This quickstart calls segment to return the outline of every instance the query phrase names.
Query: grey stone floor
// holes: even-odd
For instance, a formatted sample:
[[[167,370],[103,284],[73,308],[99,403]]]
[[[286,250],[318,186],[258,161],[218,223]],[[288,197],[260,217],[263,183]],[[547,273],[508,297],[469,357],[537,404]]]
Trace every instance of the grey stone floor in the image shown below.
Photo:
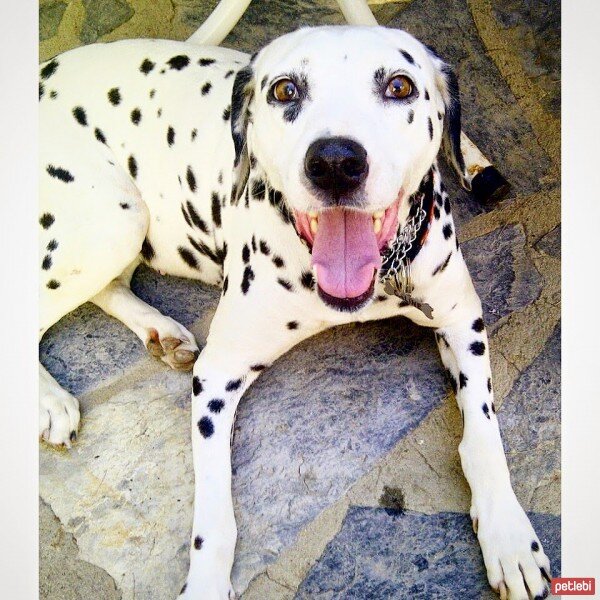
[[[475,537],[468,526],[469,493],[457,458],[461,421],[429,333],[399,319],[337,328],[297,346],[262,376],[242,400],[236,424],[233,453],[235,510],[240,528],[233,582],[244,600],[363,598],[491,598]],[[458,69],[466,130],[512,183],[510,195],[497,206],[481,207],[447,175],[462,246],[483,304],[489,332],[499,417],[516,493],[533,521],[558,574],[560,570],[560,16],[558,3],[509,0],[416,0],[373,4],[380,23],[403,27],[432,45]],[[40,447],[40,597],[49,600],[84,598],[173,599],[185,578],[193,483],[189,432],[190,375],[171,372],[149,357],[132,333],[94,307],[86,304],[57,324],[41,343],[41,360],[58,380],[80,398],[83,418],[80,439],[70,452]],[[217,3],[185,0],[42,0],[40,6],[40,59],[81,44],[130,37],[186,38]],[[301,24],[342,23],[333,0],[256,0],[224,44],[251,52],[271,38]],[[218,299],[217,291],[194,282],[161,276],[140,268],[132,285],[141,297],[187,326],[203,341]]]

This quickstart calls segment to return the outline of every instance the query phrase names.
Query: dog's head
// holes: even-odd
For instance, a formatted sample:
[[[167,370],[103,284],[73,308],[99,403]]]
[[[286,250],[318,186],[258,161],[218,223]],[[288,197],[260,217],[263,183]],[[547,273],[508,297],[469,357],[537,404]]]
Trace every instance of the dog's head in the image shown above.
[[[251,59],[250,65],[238,73],[234,83],[231,122],[236,154],[235,185],[240,194],[248,176],[250,156],[254,156],[272,187],[281,192],[293,214],[297,232],[310,246],[321,297],[330,305],[348,310],[362,307],[371,297],[383,253],[410,212],[408,198],[415,192],[434,161],[443,140],[459,171],[465,173],[460,147],[460,110],[457,81],[451,69],[429,48],[404,31],[379,27],[321,27],[302,29],[274,40]]]

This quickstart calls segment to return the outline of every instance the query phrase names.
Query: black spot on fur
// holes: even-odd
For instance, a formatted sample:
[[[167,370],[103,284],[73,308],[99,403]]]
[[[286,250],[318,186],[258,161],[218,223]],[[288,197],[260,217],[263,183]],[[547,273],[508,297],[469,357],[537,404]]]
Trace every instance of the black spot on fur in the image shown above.
[[[39,220],[40,225],[45,229],[48,229],[55,221],[55,217],[50,213],[43,213]]]
[[[203,540],[200,536],[196,536],[194,540],[194,547],[196,550],[200,550],[203,544]],[[207,437],[209,436],[204,436]]]
[[[285,265],[284,259],[277,255],[274,255],[272,259],[273,264],[278,268],[283,268]]]
[[[130,117],[133,124],[137,126],[141,121],[142,116],[139,108],[136,108],[132,110]]]
[[[52,264],[52,259],[50,255],[49,254],[44,257],[41,267],[44,270],[48,270],[51,268]]]
[[[446,214],[450,214],[451,210],[450,201],[448,197],[447,196],[444,202],[444,209],[446,213]]]
[[[127,203],[119,203],[119,206],[124,210],[126,210],[130,208],[130,205]]]
[[[54,290],[60,287],[60,282],[54,279],[48,281],[47,286],[48,289]]]
[[[192,387],[193,393],[196,397],[197,396],[203,391],[203,387],[201,382],[198,376],[193,376]]]
[[[433,212],[435,220],[438,220],[440,217],[440,211],[438,207],[436,206],[434,206],[434,210]]]
[[[46,170],[48,174],[52,177],[60,180],[66,183],[70,183],[70,182],[74,181],[74,176],[67,170],[63,168],[59,167],[55,167],[52,165],[48,165]]]
[[[208,245],[203,242],[195,240],[188,235],[188,239],[192,246],[201,254],[208,257],[212,261],[217,265],[221,265],[224,263],[224,259],[226,252],[226,248],[222,251],[217,250],[213,251]]]
[[[198,269],[198,263],[196,258],[190,250],[184,247],[178,247],[178,252],[182,259],[189,267],[194,269]]]
[[[149,96],[151,99],[154,98],[156,91],[155,89],[151,89],[149,93]]]
[[[232,76],[235,72],[234,70],[231,70],[227,71],[224,77],[226,79],[227,79]]]
[[[211,196],[211,201],[212,219],[215,227],[220,228],[222,225],[221,212],[221,208],[218,194],[214,191]]]
[[[485,353],[485,345],[483,342],[479,341],[474,341],[469,347],[469,351],[470,349],[471,353],[477,356],[483,356]]]
[[[496,410],[494,402],[491,403],[491,408],[493,413],[496,414]]]
[[[199,216],[192,203],[188,200],[186,203],[188,213],[192,222],[196,228],[200,229],[203,233],[208,234],[209,230],[204,220]]]
[[[404,50],[400,50],[400,52],[405,59],[411,64],[415,64],[414,58],[413,58],[411,54]]]
[[[259,372],[265,369],[266,367],[266,365],[260,364],[255,364],[250,367],[250,370],[254,372]]]
[[[100,142],[106,145],[107,141],[105,136],[101,130],[99,128],[95,128],[94,133],[96,139]]]
[[[181,589],[180,594],[180,595],[184,593],[187,588],[187,582],[185,582]]]
[[[414,112],[411,108],[408,112],[407,121],[410,125],[413,121],[414,117]]]
[[[113,88],[108,91],[108,96],[109,102],[115,106],[120,104],[122,98],[120,92],[119,88]]]
[[[485,403],[482,405],[482,409],[485,415],[488,419],[491,419],[489,412],[489,408],[487,403]]]
[[[45,89],[43,84],[40,81],[39,83],[39,101],[43,97]]]
[[[215,59],[205,58],[201,58],[200,60],[199,58],[198,64],[201,66],[209,66],[215,63]]]
[[[473,330],[479,333],[483,332],[485,326],[482,318],[478,318],[473,322],[472,327]]]
[[[300,278],[301,284],[304,288],[313,291],[315,288],[315,280],[312,272],[308,271],[303,271]]]
[[[50,98],[52,99],[56,99],[58,95],[57,91],[56,90],[52,90],[49,95]]]
[[[433,128],[432,121],[430,117],[428,117],[428,130],[430,139],[433,140]]]
[[[230,119],[231,113],[231,106],[229,106],[225,108],[223,112],[222,117],[224,121],[228,121]]]
[[[175,138],[175,131],[173,127],[169,126],[167,132],[167,142],[169,147],[170,147],[174,144]]]
[[[229,279],[228,281],[228,276],[225,276],[224,280],[223,281],[223,296],[225,295],[228,289]]]
[[[225,404],[224,400],[220,399],[212,399],[208,404],[207,406],[210,411],[217,414],[221,412],[221,411],[225,405]]]
[[[190,138],[192,142],[193,141],[196,139],[197,135],[197,130],[198,129],[194,128],[191,133],[191,134]]]
[[[146,75],[153,70],[154,66],[155,68],[155,63],[146,58],[141,64],[139,68],[140,72],[141,72]]]
[[[85,110],[80,106],[78,106],[73,109],[72,113],[75,119],[79,124],[83,126],[87,126],[88,125],[87,120],[87,116]]]
[[[242,294],[246,295],[250,287],[251,282],[255,277],[254,273],[250,265],[245,268],[241,285]]]
[[[289,281],[282,278],[278,278],[277,281],[278,284],[288,291],[293,291],[293,285]]]
[[[449,222],[443,226],[443,227],[442,231],[443,235],[446,240],[450,238],[452,236],[453,230],[452,226]]]
[[[266,241],[262,240],[260,240],[259,245],[260,250],[263,255],[269,256],[271,251]]]
[[[47,250],[51,252],[57,249],[58,247],[58,242],[54,239],[53,239],[48,243],[47,248]]]
[[[426,88],[424,92],[424,97],[426,101],[430,100],[430,96],[428,91]]]
[[[492,391],[492,383],[491,378],[488,378],[487,381],[487,388],[489,393],[493,392]]]
[[[540,547],[537,541],[533,540],[531,544],[531,550],[534,552],[538,552],[540,549]]]
[[[452,251],[450,251],[450,252],[446,258],[441,264],[436,267],[432,273],[432,277],[444,271],[448,265],[452,256]]]
[[[135,179],[136,179],[138,171],[137,163],[135,157],[131,154],[128,159],[128,168],[131,176]]]
[[[251,188],[252,197],[259,200],[263,200],[265,196],[265,182],[261,179],[256,179],[252,181]]]
[[[186,179],[189,187],[191,191],[195,193],[195,192],[197,188],[195,176],[190,166],[187,167],[186,175]]]
[[[226,384],[225,389],[228,392],[235,391],[239,389],[241,387],[242,383],[242,379],[237,379],[235,380],[231,380]]]
[[[456,394],[458,389],[458,385],[456,380],[452,374],[448,369],[446,373],[451,385],[454,394]]]
[[[147,237],[143,241],[140,253],[145,260],[149,262],[155,258],[155,252],[152,246]]]
[[[201,95],[205,96],[206,95],[209,93],[212,87],[212,84],[209,82],[207,82],[202,86],[201,91]]]
[[[242,259],[245,264],[248,264],[250,259],[250,250],[247,244],[244,244],[242,251]]]
[[[192,223],[188,214],[185,208],[184,204],[182,204],[181,207],[181,211],[185,220],[189,227],[193,227]]]
[[[189,65],[190,60],[188,56],[184,55],[177,55],[168,60],[167,63],[171,69],[180,70],[184,68]]]
[[[462,389],[467,386],[468,378],[464,373],[460,372],[459,375],[459,385],[460,389]]]
[[[263,91],[265,86],[266,86],[268,79],[268,75],[266,75],[262,78],[260,86],[260,90]]]
[[[294,330],[298,329],[299,325],[300,324],[296,321],[291,321],[286,324],[286,325],[289,330]]]
[[[41,69],[40,74],[41,78],[45,80],[49,79],[56,71],[59,65],[58,61],[55,58],[48,63]]]

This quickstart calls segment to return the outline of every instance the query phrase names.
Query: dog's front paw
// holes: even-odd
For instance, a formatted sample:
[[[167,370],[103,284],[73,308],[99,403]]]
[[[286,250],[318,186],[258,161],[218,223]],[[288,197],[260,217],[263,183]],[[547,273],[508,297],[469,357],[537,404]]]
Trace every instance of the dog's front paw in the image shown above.
[[[529,520],[511,489],[508,493],[497,495],[471,507],[471,519],[481,547],[490,585],[499,593],[502,600],[522,600],[546,598],[549,594],[550,570],[550,563]]]
[[[219,579],[216,573],[212,573],[212,575],[205,577],[196,575],[192,576],[188,576],[188,580],[183,586],[177,600],[236,600],[236,595],[228,577]]]
[[[172,368],[176,370],[187,371],[191,370],[199,354],[199,350],[193,335],[181,325],[169,317],[161,315],[162,319],[156,323],[157,327],[148,329],[148,337],[146,341],[146,346],[149,352],[154,356],[160,359]]]
[[[63,446],[69,448],[76,438],[80,419],[79,404],[76,398],[58,386],[54,386],[50,389],[43,389],[43,384],[40,393],[39,416],[39,437],[53,446]]]

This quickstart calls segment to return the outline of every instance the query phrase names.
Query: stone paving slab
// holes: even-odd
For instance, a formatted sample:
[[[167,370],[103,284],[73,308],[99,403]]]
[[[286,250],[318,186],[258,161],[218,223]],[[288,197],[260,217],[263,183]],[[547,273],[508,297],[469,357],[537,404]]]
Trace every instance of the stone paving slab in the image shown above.
[[[499,598],[489,587],[480,550],[468,515],[456,513],[441,513],[429,515],[408,511],[404,513],[383,509],[352,507],[348,512],[340,531],[330,543],[321,558],[301,585],[295,600],[363,600],[369,598],[386,598],[418,600],[493,600]],[[530,513],[530,518],[551,561],[553,576],[560,576],[560,517],[549,515]]]

